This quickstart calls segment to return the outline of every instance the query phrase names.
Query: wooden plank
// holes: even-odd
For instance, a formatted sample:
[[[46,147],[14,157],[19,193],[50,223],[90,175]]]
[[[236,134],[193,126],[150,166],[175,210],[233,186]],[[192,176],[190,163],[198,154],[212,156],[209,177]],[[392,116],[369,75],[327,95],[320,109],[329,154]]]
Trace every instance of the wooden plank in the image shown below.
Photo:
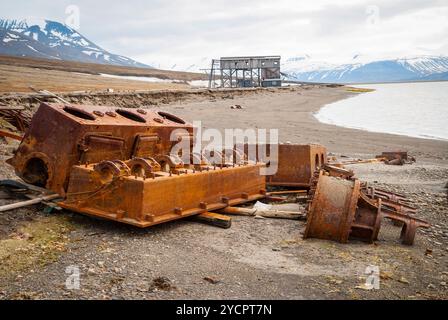
[[[2,130],[0,128],[0,136],[11,138],[19,141],[22,141],[22,136],[8,131]]]
[[[6,205],[2,206],[0,206],[0,212],[2,212],[20,208],[23,207],[33,205],[39,203],[43,201],[52,200],[60,197],[60,195],[56,194],[51,194],[53,195],[49,195],[29,200],[19,202]]]
[[[195,221],[204,222],[208,224],[226,229],[231,227],[231,218],[227,216],[216,213],[208,212],[209,211],[193,216],[191,219]]]
[[[0,111],[3,110],[25,110],[25,107],[21,106],[8,106],[0,105]]]

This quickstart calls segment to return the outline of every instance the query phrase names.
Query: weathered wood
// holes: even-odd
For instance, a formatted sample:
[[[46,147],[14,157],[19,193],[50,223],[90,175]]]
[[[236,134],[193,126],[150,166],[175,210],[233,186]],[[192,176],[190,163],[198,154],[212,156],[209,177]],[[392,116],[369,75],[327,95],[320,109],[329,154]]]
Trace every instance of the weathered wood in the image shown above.
[[[297,220],[306,217],[306,214],[302,212],[282,211],[271,210],[269,211],[258,211],[257,210],[256,215],[268,218],[289,219],[293,220]]]
[[[218,212],[224,214],[228,214],[246,216],[261,216],[267,218],[272,218],[289,219],[296,220],[307,217],[304,212],[291,211],[277,210],[271,209],[273,210],[260,210],[247,208],[233,207],[227,207],[218,211]]]
[[[22,106],[8,106],[0,105],[0,110],[23,110],[26,109]]]
[[[0,206],[0,212],[8,211],[11,210],[36,204],[41,202],[44,201],[52,200],[60,197],[60,195],[58,194],[52,194],[46,196],[40,197],[33,199],[19,202],[6,205],[2,206]]]
[[[217,212],[224,214],[238,215],[249,216],[254,216],[257,210],[258,209],[249,208],[231,207],[227,207],[225,208],[220,210]]]
[[[0,128],[0,136],[6,137],[20,141],[21,141],[23,137],[22,136],[8,131],[2,130]]]
[[[205,212],[198,215],[193,216],[191,219],[194,221],[204,222],[211,225],[226,229],[231,227],[231,218],[227,216],[221,214],[210,212]]]
[[[291,194],[306,194],[309,192],[306,190],[284,190],[282,191],[276,191],[270,192],[266,195],[274,195]]]

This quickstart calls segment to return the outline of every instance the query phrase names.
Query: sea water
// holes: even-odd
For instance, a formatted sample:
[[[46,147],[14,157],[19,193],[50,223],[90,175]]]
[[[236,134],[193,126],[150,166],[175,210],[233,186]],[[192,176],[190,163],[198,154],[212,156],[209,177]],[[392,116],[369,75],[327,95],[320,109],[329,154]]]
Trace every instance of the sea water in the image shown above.
[[[402,83],[357,85],[353,87],[375,89],[375,91],[360,94],[353,97],[324,106],[314,115],[318,120],[324,123],[376,132],[390,133],[422,138],[448,140],[448,82],[418,82],[416,83]]]

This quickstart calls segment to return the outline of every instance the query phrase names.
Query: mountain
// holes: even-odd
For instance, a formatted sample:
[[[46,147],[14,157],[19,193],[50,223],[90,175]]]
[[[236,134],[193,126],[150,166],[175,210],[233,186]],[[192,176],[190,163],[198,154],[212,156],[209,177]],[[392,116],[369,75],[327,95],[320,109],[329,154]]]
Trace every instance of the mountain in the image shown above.
[[[0,19],[0,54],[6,55],[75,61],[80,62],[115,65],[133,67],[141,67],[148,68],[149,66],[138,62],[126,57],[108,52],[86,38],[78,32],[68,26],[58,22],[46,20],[37,24],[30,24],[25,20],[21,21],[17,20],[6,20]]]
[[[156,62],[152,62],[150,65],[158,69],[168,70],[175,71],[181,71],[190,72],[203,73],[205,69],[211,69],[211,62],[212,58],[206,57],[198,57],[194,58],[188,58],[185,60],[168,61],[164,61],[164,63]]]
[[[395,59],[369,60],[357,55],[352,59],[351,63],[341,64],[330,64],[313,60],[308,56],[288,58],[282,64],[282,72],[287,75],[287,79],[308,82],[347,83],[380,82],[411,81],[448,80],[448,57],[442,56],[424,56],[408,57]]]

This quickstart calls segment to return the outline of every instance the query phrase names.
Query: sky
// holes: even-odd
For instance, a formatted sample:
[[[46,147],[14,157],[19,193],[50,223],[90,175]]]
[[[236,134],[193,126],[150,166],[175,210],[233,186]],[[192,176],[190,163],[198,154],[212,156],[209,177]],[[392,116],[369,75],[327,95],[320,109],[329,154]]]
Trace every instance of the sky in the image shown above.
[[[209,59],[224,56],[251,55],[280,55],[284,58],[309,55],[314,60],[345,64],[357,54],[360,58],[375,59],[421,55],[448,55],[448,0],[314,0],[310,1],[288,0],[265,1],[261,0],[157,0],[97,1],[79,0],[62,1],[46,0],[16,0],[0,2],[0,18],[37,20],[44,19],[60,21],[79,28],[79,32],[104,49],[158,67],[187,66],[194,63],[208,63]]]

